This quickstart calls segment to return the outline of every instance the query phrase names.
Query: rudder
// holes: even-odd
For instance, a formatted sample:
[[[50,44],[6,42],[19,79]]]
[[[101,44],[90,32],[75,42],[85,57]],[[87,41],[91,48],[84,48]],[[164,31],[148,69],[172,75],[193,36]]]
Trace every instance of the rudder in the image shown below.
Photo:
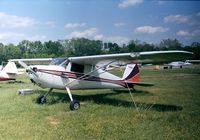
[[[137,65],[138,64],[128,64],[126,67],[122,78],[124,81],[138,83],[136,82],[140,82],[140,76],[139,69]]]

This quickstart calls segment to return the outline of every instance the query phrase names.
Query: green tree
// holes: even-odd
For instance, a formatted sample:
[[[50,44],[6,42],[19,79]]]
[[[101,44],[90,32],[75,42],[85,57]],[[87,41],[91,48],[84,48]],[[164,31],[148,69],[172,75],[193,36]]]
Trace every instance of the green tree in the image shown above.
[[[185,46],[184,49],[185,51],[189,51],[194,53],[194,58],[192,59],[199,60],[200,58],[200,43],[198,42],[194,42],[189,46]]]
[[[159,46],[161,50],[178,50],[182,49],[182,44],[176,39],[164,39],[160,42]]]
[[[107,53],[118,53],[122,50],[121,49],[117,43],[113,43],[109,42],[108,43],[104,43],[104,48],[105,46],[104,50],[105,49]]]
[[[18,45],[19,49],[20,49],[21,55],[23,58],[29,58],[29,55],[28,55],[30,47],[31,42],[27,40],[25,40],[21,41]]]
[[[3,52],[5,57],[3,58],[5,58],[4,61],[7,61],[8,59],[21,58],[21,53],[20,48],[12,44],[9,44],[5,46],[4,51],[5,52]]]
[[[128,46],[127,44],[128,50],[129,52],[133,52],[136,51],[136,44],[134,40],[131,40],[128,44]]]
[[[91,40],[83,38],[77,38],[75,39],[71,39],[70,44],[69,42],[69,47],[70,47],[72,52],[71,53],[76,56],[81,56],[92,55],[96,55],[101,54],[102,46],[103,45],[102,41],[96,40]]]
[[[61,43],[57,41],[53,42],[54,41],[47,41],[49,42],[45,42],[44,45],[44,54],[45,52],[48,56],[49,57],[59,57],[64,55],[64,48],[61,44]]]

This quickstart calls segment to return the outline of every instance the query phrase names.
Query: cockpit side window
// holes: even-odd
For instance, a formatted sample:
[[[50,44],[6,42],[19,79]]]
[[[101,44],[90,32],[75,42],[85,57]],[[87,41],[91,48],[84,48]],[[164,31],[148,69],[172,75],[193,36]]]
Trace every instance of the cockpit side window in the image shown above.
[[[67,63],[67,58],[56,58],[52,59],[51,63],[48,65],[62,65],[63,62],[64,64],[66,60]]]
[[[74,72],[80,73],[84,73],[84,65],[72,63],[71,67],[71,71]]]

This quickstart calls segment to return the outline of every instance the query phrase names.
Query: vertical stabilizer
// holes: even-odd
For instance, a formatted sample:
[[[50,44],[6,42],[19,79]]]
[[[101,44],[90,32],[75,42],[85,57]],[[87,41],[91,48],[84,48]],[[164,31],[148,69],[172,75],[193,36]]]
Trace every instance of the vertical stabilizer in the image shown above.
[[[140,82],[140,76],[139,69],[137,65],[138,64],[128,64],[126,67],[122,78],[124,81],[138,83],[136,82]]]
[[[16,65],[14,62],[8,62],[6,66],[2,69],[2,72],[6,72],[8,74],[17,74],[18,73]]]
[[[18,72],[17,68],[14,62],[8,62],[6,66],[1,70],[3,71],[0,71],[0,81],[13,80],[15,80],[17,76]]]

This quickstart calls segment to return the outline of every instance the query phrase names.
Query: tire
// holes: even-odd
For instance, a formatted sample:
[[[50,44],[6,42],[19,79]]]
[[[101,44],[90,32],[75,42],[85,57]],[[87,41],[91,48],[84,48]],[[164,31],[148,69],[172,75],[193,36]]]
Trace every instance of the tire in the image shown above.
[[[44,95],[40,95],[37,99],[36,101],[38,104],[42,104],[46,103],[46,99]]]
[[[74,100],[70,102],[70,109],[71,111],[78,110],[80,107],[80,103],[78,102],[80,101]]]

